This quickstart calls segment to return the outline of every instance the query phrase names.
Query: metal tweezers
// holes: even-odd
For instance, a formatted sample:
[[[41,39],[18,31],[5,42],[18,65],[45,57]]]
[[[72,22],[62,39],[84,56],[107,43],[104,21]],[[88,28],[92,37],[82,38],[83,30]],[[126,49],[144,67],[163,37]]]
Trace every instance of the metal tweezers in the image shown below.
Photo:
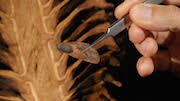
[[[122,19],[120,19],[118,20],[113,23],[112,24],[109,28],[108,26],[107,32],[101,36],[88,47],[81,52],[85,52],[90,48],[91,48],[103,40],[107,37],[112,36],[114,37],[124,30],[131,25],[129,20],[127,20],[127,16],[129,15],[124,16]],[[159,4],[163,3],[164,0],[147,0],[143,3],[148,4]]]

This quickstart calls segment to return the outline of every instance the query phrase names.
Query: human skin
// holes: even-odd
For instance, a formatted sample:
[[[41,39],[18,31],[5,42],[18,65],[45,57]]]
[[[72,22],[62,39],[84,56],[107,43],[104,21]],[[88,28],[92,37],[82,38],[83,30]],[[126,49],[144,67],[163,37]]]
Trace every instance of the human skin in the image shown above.
[[[128,13],[130,18],[133,23],[129,29],[129,37],[130,41],[134,44],[137,49],[142,55],[142,57],[138,59],[137,66],[137,70],[140,75],[140,76],[145,77],[151,74],[155,70],[169,70],[173,72],[178,75],[180,75],[180,43],[180,8],[177,7],[180,5],[180,0],[165,0],[164,5],[143,4],[144,0],[126,0],[116,8],[115,12],[115,16],[119,19],[121,18]],[[161,46],[167,48],[163,50],[159,49],[158,51],[158,45]]]

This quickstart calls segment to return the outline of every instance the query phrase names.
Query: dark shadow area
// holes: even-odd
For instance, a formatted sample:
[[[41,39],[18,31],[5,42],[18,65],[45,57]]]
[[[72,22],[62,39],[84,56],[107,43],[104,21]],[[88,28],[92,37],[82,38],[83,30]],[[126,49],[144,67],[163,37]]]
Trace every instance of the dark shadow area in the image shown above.
[[[138,75],[136,68],[136,63],[140,55],[135,48],[132,43],[129,42],[128,47],[127,55],[125,61],[127,65],[128,71],[127,70],[128,76],[128,83],[127,87],[129,92],[127,96],[130,96],[135,98],[139,100],[150,99],[154,100],[158,98],[166,99],[167,98],[176,97],[179,99],[180,99],[178,94],[176,93],[180,91],[180,78],[175,77],[172,73],[167,71],[168,72],[161,72],[157,71],[155,72],[151,75],[147,77],[143,78]]]

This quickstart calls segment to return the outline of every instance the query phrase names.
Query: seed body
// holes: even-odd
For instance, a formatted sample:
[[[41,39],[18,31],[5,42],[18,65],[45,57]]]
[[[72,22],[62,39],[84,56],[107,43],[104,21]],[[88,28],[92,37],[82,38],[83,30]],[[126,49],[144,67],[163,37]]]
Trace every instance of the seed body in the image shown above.
[[[66,53],[72,53],[73,51],[71,46],[65,43],[61,43],[63,44],[58,44],[57,49],[58,47],[58,51],[59,50]]]

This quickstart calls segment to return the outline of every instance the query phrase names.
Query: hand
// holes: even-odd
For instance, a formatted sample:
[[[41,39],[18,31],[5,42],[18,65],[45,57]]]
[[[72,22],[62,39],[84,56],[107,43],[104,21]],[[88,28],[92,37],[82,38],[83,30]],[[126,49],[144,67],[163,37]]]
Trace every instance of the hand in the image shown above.
[[[143,4],[144,0],[125,0],[122,4],[117,7],[115,11],[115,17],[120,18],[129,12],[129,16],[133,23],[130,28],[129,31],[129,37],[130,41],[132,41],[137,49],[143,56],[138,60],[137,65],[137,69],[139,74],[144,77],[149,75],[155,70],[153,69],[160,70],[170,70],[174,72],[179,75],[180,75],[180,8],[176,7],[180,4],[180,0],[165,0],[164,4],[170,4],[168,5],[161,5]],[[165,49],[159,49],[158,51],[158,45],[165,47]]]

